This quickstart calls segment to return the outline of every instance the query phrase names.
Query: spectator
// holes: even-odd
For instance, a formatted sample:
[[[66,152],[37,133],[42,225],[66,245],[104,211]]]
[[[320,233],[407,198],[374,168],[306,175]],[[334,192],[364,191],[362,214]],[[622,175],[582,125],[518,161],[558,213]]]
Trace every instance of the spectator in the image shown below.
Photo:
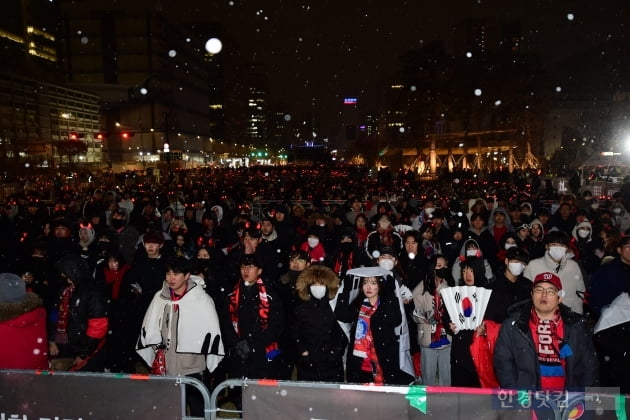
[[[619,256],[615,258],[609,263],[602,266],[593,272],[590,284],[589,306],[595,316],[598,317],[604,307],[610,304],[620,294],[624,292],[630,292],[630,236],[627,235],[622,237],[617,250]]]
[[[346,373],[348,382],[384,384],[408,384],[414,381],[413,375],[400,369],[400,343],[396,330],[405,320],[397,298],[394,293],[395,283],[388,271],[378,267],[365,267],[353,270],[344,280],[343,291],[338,295],[335,310],[336,317],[342,322],[349,323],[351,327],[349,337],[350,343],[347,355]],[[361,280],[357,296],[354,299],[350,298],[355,276]]]
[[[507,389],[548,390],[575,389],[598,385],[597,359],[592,340],[591,333],[584,318],[562,303],[565,294],[561,279],[553,273],[543,272],[535,276],[531,295],[533,301],[526,301],[519,305],[503,324],[495,346],[494,359],[495,370],[500,386]]]
[[[60,294],[54,313],[49,316],[50,327],[49,332],[49,353],[51,357],[71,358],[72,362],[70,370],[100,372],[104,371],[105,355],[104,346],[109,324],[108,304],[101,287],[96,284],[89,270],[87,263],[77,255],[68,255],[60,259],[56,264],[57,269],[66,281],[66,285]]]
[[[569,244],[569,240],[568,235],[561,231],[555,230],[546,235],[545,239],[546,245],[546,252],[544,256],[530,261],[525,270],[524,276],[533,281],[539,273],[551,272],[560,278],[565,295],[563,299],[563,303],[571,308],[572,311],[583,314],[583,294],[585,290],[585,286],[581,270],[578,264],[573,260],[567,257],[567,251]]]
[[[12,273],[0,273],[0,335],[4,344],[0,348],[0,369],[48,369],[46,314],[41,297],[31,292],[27,292],[25,283],[20,277]]]
[[[144,317],[137,352],[151,368],[151,374],[177,376],[181,375],[193,377],[203,382],[206,370],[212,374],[224,356],[224,351],[218,317],[213,301],[200,284],[191,278],[192,262],[182,257],[172,257],[167,264],[166,279],[163,283],[162,289],[155,294]],[[193,386],[186,386],[186,398],[192,416],[203,417],[203,400]]]
[[[284,327],[284,316],[282,303],[280,299],[272,290],[268,289],[262,279],[263,266],[255,255],[245,254],[239,262],[240,279],[225,302],[220,318],[222,335],[226,352],[226,358],[228,377],[233,378],[278,378],[279,371],[283,373],[281,351],[278,343]],[[242,403],[237,391],[233,398],[239,408]]]
[[[294,310],[291,328],[291,337],[295,347],[297,362],[297,379],[303,381],[343,382],[344,376],[343,354],[348,341],[335,316],[329,302],[336,296],[339,285],[339,279],[330,268],[320,265],[314,265],[302,271],[298,278],[296,289],[298,303]]]
[[[442,319],[446,311],[440,293],[441,289],[455,285],[448,267],[448,262],[444,256],[436,255],[429,260],[428,269],[428,275],[413,289],[414,311],[414,320],[417,324],[417,339],[421,349],[420,353],[421,359],[421,369],[424,385],[430,385],[451,386],[450,354],[452,337],[448,335],[442,323]]]

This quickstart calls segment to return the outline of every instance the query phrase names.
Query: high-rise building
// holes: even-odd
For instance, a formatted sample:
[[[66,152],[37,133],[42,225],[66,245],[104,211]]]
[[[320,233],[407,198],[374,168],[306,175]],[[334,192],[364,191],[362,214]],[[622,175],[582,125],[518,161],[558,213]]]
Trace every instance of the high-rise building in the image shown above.
[[[207,40],[218,35],[218,25],[206,24],[175,25],[151,2],[141,0],[127,3],[123,8],[112,8],[111,2],[95,0],[88,2],[61,2],[63,20],[61,42],[63,59],[61,63],[67,83],[79,89],[93,92],[102,98],[104,131],[108,134],[105,148],[109,161],[125,163],[153,161],[167,143],[171,151],[182,151],[191,163],[203,163],[211,159],[212,137],[220,131],[216,123],[222,113],[220,60],[204,50]]]
[[[3,71],[9,72],[50,82],[54,82],[58,76],[57,69],[57,15],[58,3],[45,0],[4,0],[2,4],[2,14],[0,14],[0,48],[2,52]]]

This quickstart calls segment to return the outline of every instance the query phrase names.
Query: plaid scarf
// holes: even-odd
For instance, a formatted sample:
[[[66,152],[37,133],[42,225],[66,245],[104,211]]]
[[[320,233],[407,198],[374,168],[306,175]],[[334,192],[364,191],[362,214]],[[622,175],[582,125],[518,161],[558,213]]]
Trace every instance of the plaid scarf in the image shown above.
[[[264,331],[269,327],[269,301],[265,286],[260,276],[255,283],[258,288],[259,305],[258,312],[261,330]],[[237,284],[230,298],[229,306],[229,310],[233,328],[239,338],[240,338],[238,311],[240,299],[240,284]],[[269,361],[273,360],[276,356],[280,354],[280,350],[276,341],[273,341],[265,347],[266,356]]]
[[[70,300],[75,289],[74,285],[68,285],[63,291],[61,296],[61,300],[58,309],[58,316],[56,333],[55,340],[56,344],[67,344],[68,342],[67,325],[68,327],[69,312]]]
[[[359,312],[355,334],[353,351],[353,355],[362,358],[361,370],[372,373],[374,384],[383,384],[383,373],[377,357],[370,327],[371,325],[371,318],[378,306],[378,301],[375,306],[370,305],[367,297],[363,302]]]

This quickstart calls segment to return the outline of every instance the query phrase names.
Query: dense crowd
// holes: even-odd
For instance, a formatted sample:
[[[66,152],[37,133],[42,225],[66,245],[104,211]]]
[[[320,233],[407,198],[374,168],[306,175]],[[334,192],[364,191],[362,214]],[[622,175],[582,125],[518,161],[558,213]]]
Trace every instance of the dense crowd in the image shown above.
[[[630,289],[630,216],[625,209],[623,191],[608,199],[597,199],[585,188],[561,195],[536,172],[453,173],[434,181],[418,181],[412,173],[317,167],[313,168],[251,168],[179,172],[163,179],[115,176],[77,190],[56,181],[54,201],[46,203],[35,182],[7,199],[0,218],[0,333],[4,342],[16,342],[11,351],[1,350],[1,368],[49,368],[119,372],[143,372],[196,375],[210,386],[227,377],[239,377],[408,384],[418,380],[430,385],[566,388],[602,384],[630,392],[630,358],[626,318],[602,327],[601,320]],[[458,285],[492,289],[483,323],[465,330],[450,315],[441,290]],[[524,320],[523,334],[538,345],[530,366],[517,366],[527,358],[510,356],[506,348],[527,345],[504,322]],[[38,325],[44,332],[19,337],[15,319],[27,315],[31,318],[20,325]],[[484,368],[477,353],[481,339],[497,343]],[[527,380],[511,375],[511,370],[533,372]],[[542,316],[542,306],[553,304],[550,319]],[[540,349],[545,339],[550,339],[551,356]]]

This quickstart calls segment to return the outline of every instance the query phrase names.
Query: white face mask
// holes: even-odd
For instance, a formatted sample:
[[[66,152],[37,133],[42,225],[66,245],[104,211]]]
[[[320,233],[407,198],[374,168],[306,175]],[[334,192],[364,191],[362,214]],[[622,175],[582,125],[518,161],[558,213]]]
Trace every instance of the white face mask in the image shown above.
[[[618,214],[622,213],[621,212],[621,208],[613,208],[613,213]]]
[[[469,257],[474,257],[478,256],[479,250],[477,249],[470,249],[466,250],[466,256]]]
[[[424,209],[425,213],[430,215],[431,214],[435,211],[435,208],[433,207],[429,207]]]
[[[394,261],[390,259],[381,259],[378,264],[379,266],[380,267],[386,270],[390,271],[393,269],[394,265]]]
[[[310,236],[307,240],[309,247],[313,248],[317,246],[319,243],[319,239],[317,238],[310,238]]]
[[[583,238],[588,238],[590,235],[590,230],[586,229],[578,229],[577,233],[579,237],[585,239]]]
[[[504,246],[505,250],[507,250],[513,247],[516,247],[517,245],[513,243],[505,243]]]
[[[549,254],[553,260],[561,260],[566,254],[567,249],[565,247],[561,246],[551,246],[549,249]]]
[[[318,285],[314,284],[310,286],[310,291],[313,297],[317,299],[321,299],[325,296],[326,292],[326,286],[324,285]]]
[[[508,268],[511,273],[515,276],[519,276],[523,271],[524,270],[524,266],[522,263],[518,262],[509,262],[508,264]]]
[[[593,204],[591,204],[591,208],[595,210],[599,208],[599,204],[595,203]]]

